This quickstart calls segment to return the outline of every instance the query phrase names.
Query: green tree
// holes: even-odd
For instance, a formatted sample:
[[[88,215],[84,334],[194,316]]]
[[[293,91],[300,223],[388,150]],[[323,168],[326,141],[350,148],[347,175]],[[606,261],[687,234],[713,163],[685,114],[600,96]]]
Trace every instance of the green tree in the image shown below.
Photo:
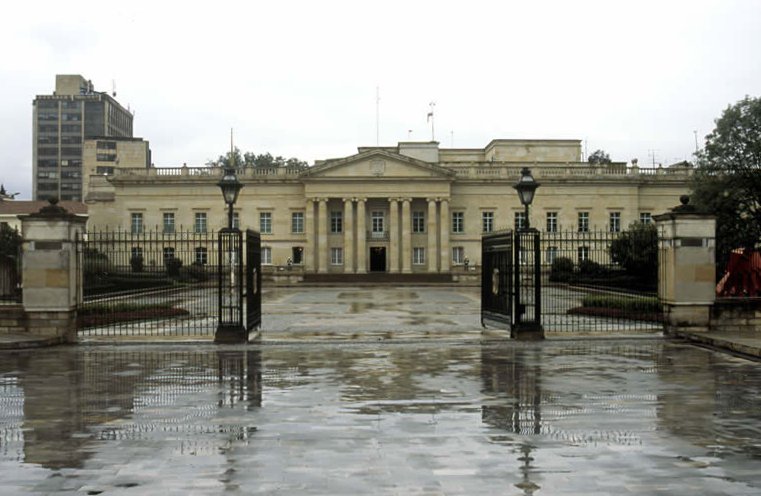
[[[611,243],[610,252],[612,261],[622,266],[628,274],[649,282],[657,280],[658,259],[657,244],[657,231],[655,225],[650,223],[635,222],[629,226],[628,230],[623,233]]]
[[[8,224],[4,223],[0,225],[0,257],[6,258],[7,257],[14,259],[18,257],[20,248],[22,243],[22,239],[18,231],[12,228]]]
[[[609,155],[602,149],[598,149],[593,152],[588,158],[588,163],[592,165],[604,165],[611,164],[612,162]]]
[[[761,99],[746,96],[743,100],[729,106],[715,122],[715,128],[705,139],[704,149],[697,154],[697,167],[691,183],[692,202],[699,210],[717,215],[717,261],[724,267],[731,250],[740,247],[751,247],[761,240]]]
[[[230,167],[234,160],[234,166],[239,167],[274,168],[279,167],[308,168],[307,162],[294,158],[285,159],[281,156],[274,157],[269,152],[262,154],[256,154],[252,152],[246,152],[242,154],[239,148],[235,147],[233,151],[224,155],[220,155],[216,160],[208,160],[206,166],[213,166]]]

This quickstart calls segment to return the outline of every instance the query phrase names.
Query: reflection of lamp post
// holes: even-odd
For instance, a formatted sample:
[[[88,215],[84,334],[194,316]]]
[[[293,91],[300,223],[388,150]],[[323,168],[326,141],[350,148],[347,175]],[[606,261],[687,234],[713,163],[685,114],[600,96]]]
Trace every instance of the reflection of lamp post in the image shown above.
[[[244,185],[238,181],[234,168],[226,168],[223,177],[217,184],[221,190],[226,204],[228,208],[228,229],[233,229],[233,205],[236,203],[239,192]]]
[[[525,209],[524,229],[528,229],[530,227],[529,216],[529,205],[532,203],[536,189],[541,185],[532,177],[530,168],[524,167],[521,172],[521,177],[518,182],[513,186],[517,191],[522,205],[524,205]]]

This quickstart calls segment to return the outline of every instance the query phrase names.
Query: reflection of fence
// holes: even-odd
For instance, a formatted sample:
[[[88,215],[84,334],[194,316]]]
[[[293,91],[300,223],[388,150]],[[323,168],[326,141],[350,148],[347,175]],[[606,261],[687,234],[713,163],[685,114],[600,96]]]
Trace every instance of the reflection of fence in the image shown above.
[[[9,302],[21,302],[20,279],[20,272],[17,258],[5,256],[0,256],[0,301]]]

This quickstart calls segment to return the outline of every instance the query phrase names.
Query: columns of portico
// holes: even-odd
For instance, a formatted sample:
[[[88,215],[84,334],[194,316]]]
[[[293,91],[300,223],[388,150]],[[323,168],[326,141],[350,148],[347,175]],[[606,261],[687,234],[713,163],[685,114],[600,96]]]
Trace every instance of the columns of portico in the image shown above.
[[[440,237],[441,241],[440,252],[440,265],[439,272],[449,272],[451,259],[449,233],[450,226],[449,211],[449,199],[443,198],[440,203]]]
[[[410,209],[411,203],[411,198],[402,198],[402,216],[401,225],[402,229],[401,242],[401,267],[402,273],[411,273],[411,260],[412,256],[411,241],[411,213]]]
[[[310,273],[315,272],[315,258],[316,252],[314,224],[314,200],[310,198],[306,201],[305,224],[306,242],[304,262],[306,272]]]
[[[317,267],[317,273],[326,273],[328,266],[328,248],[327,229],[328,223],[327,198],[320,198],[318,208],[318,227],[317,246],[318,250]]]
[[[366,254],[367,256],[366,233],[366,198],[357,198],[357,205],[357,263],[356,272],[360,274],[366,273]]]
[[[394,273],[399,273],[399,225],[398,221],[399,217],[398,200],[397,198],[389,198],[390,204],[389,226],[390,238],[389,242],[390,248],[390,268],[389,272]]]
[[[354,240],[353,217],[353,198],[344,198],[344,273],[354,273]]]
[[[436,231],[437,221],[436,215],[437,211],[436,204],[436,199],[432,198],[428,198],[427,232],[428,270],[429,273],[433,273],[437,271],[437,255],[438,251],[437,242],[437,229]]]

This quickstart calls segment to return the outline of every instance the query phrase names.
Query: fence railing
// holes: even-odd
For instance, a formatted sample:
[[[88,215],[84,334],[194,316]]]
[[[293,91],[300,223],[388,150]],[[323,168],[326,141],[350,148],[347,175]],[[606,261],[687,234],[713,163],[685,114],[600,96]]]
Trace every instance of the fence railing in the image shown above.
[[[0,302],[16,303],[21,302],[21,272],[19,267],[18,258],[6,256],[0,256]]]

